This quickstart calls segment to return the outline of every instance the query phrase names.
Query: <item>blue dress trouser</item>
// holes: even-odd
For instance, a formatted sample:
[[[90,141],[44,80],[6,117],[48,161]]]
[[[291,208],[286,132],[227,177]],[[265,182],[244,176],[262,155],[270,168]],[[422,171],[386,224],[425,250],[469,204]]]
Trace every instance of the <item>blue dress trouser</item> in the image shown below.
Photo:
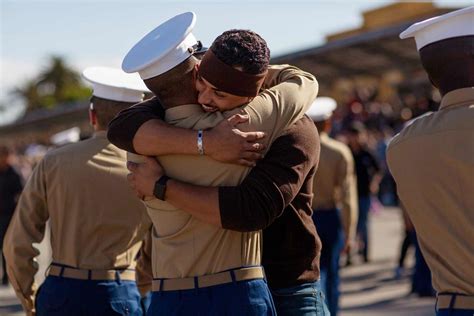
[[[143,312],[140,303],[140,296],[135,281],[129,281],[114,280],[110,281],[80,280],[56,276],[48,276],[39,289],[36,300],[36,316],[110,316],[121,315],[142,316]]]
[[[432,286],[431,272],[424,258],[419,245],[417,238],[414,238],[415,248],[415,267],[414,272],[412,278],[412,291],[420,296],[433,296],[435,292]]]
[[[329,316],[330,314],[328,309],[324,301],[324,294],[322,293],[320,281],[315,281],[317,282],[305,283],[294,287],[277,289],[272,289],[272,294],[278,316]]]
[[[474,309],[468,309],[470,310],[464,309],[441,309],[436,312],[436,316],[470,316],[474,315]]]
[[[223,315],[230,316],[271,316],[276,315],[275,309],[271,295],[265,280],[261,279],[238,281],[208,287],[185,290],[167,291],[158,291],[152,292],[151,304],[147,312],[147,316],[219,316]]]
[[[357,225],[357,234],[361,240],[363,244],[362,249],[359,249],[365,261],[369,260],[368,259],[369,240],[368,235],[368,221],[369,213],[371,202],[370,196],[363,196],[359,198],[358,205],[359,209]]]
[[[326,302],[331,315],[335,316],[338,312],[340,291],[339,293],[339,285],[340,281],[339,276],[339,265],[340,253],[342,250],[344,241],[340,213],[338,209],[331,209],[327,210],[315,210],[313,214],[313,219],[316,225],[317,231],[322,243],[322,246],[320,262],[321,286],[326,298]]]

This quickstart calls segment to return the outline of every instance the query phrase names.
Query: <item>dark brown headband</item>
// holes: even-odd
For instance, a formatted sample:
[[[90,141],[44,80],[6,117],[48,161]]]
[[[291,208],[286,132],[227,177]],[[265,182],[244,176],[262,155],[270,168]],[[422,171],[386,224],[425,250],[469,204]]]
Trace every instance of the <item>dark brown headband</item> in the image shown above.
[[[265,78],[267,71],[260,74],[251,74],[240,71],[230,66],[223,62],[209,49],[204,55],[199,66],[199,75],[214,86],[219,90],[235,95],[249,97],[254,97],[258,95]]]

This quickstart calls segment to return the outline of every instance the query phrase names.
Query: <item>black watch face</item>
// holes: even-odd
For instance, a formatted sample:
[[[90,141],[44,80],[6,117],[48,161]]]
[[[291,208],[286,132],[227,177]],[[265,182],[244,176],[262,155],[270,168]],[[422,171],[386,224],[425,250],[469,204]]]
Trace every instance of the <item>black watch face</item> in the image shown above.
[[[169,178],[167,177],[161,177],[160,179],[156,181],[154,189],[154,195],[157,199],[164,200],[166,188],[166,183]]]

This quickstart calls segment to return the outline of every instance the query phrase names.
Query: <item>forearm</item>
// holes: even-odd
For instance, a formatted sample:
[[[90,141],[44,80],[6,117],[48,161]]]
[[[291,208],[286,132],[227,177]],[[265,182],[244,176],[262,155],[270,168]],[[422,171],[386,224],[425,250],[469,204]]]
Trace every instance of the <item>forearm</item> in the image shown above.
[[[265,179],[254,177],[246,180],[246,182],[236,187],[219,187],[219,203],[222,227],[226,229],[237,231],[246,232],[261,230],[269,226],[276,218],[282,214],[291,199],[286,199],[278,187],[273,183],[266,183],[259,181]]]
[[[280,83],[273,87],[266,90],[249,103],[243,109],[250,117],[248,125],[239,126],[242,130],[250,129],[248,130],[258,129],[268,134],[264,141],[265,145],[270,145],[276,138],[283,134],[286,129],[298,120],[302,118],[316,97],[318,90],[318,84],[316,79],[312,75],[297,68],[288,66],[277,76]]]
[[[353,240],[355,237],[356,226],[358,217],[358,208],[356,182],[354,178],[346,179],[346,183],[343,187],[342,194],[342,223],[346,238]]]
[[[197,131],[175,127],[157,119],[153,119],[144,123],[137,131],[133,139],[133,147],[138,154],[149,156],[155,156],[171,154],[198,154],[197,143]],[[203,138],[205,140],[206,133],[205,131]]]
[[[46,200],[45,166],[48,155],[35,168],[27,183],[18,203],[4,239],[3,252],[6,263],[6,270],[17,295],[20,299],[26,311],[31,312],[34,308],[34,298],[36,290],[36,285],[34,281],[34,277],[38,270],[38,263],[33,259],[39,255],[39,250],[32,245],[38,243],[44,238],[45,230],[45,226],[49,216],[47,211]]]
[[[255,231],[260,230],[268,226],[277,217],[282,213],[286,204],[282,195],[278,188],[272,183],[255,182],[248,180],[239,186],[233,187],[206,187],[193,185],[170,179],[167,184],[165,199],[167,202],[178,208],[183,210],[202,221],[215,226],[237,231]]]
[[[109,123],[107,135],[110,142],[120,148],[129,152],[136,153],[135,149],[133,147],[133,139],[138,129],[146,122],[153,119],[164,120],[164,110],[156,98],[151,99],[143,102],[123,110],[117,114],[117,116]]]
[[[37,249],[33,246],[33,242],[39,242],[42,238],[44,230],[43,224],[36,230],[28,225],[22,225],[24,214],[20,214],[22,210],[17,208],[17,213],[12,220],[10,227],[5,237],[3,251],[6,263],[6,270],[12,285],[26,312],[29,313],[34,309],[34,299],[37,287],[34,281],[34,276],[38,270],[38,265],[33,259],[40,254]]]
[[[186,211],[191,215],[202,221],[215,226],[221,227],[221,219],[219,207],[218,191],[218,187],[203,187],[185,183],[172,179],[167,182],[167,187],[165,197],[166,201],[176,207]]]

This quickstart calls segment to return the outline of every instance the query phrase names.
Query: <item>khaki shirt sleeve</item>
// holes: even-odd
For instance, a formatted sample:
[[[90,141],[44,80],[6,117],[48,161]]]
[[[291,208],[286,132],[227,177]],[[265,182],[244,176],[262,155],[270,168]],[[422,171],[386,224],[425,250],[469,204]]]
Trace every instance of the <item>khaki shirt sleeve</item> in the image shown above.
[[[37,288],[33,278],[39,269],[35,257],[39,255],[39,251],[33,247],[33,243],[38,243],[43,239],[45,232],[45,225],[49,216],[47,208],[46,199],[45,160],[43,159],[34,170],[21,195],[13,217],[6,234],[3,246],[8,276],[14,289],[24,308],[28,315],[34,314],[34,300]]]
[[[151,259],[152,245],[152,228],[150,228],[142,244],[137,261],[136,270],[137,276],[136,274],[137,284],[138,288],[142,297],[146,295],[151,290],[151,286],[153,278]]]
[[[355,229],[357,222],[358,214],[357,191],[353,157],[350,152],[346,152],[338,165],[337,174],[337,183],[340,188],[341,199],[342,223],[346,238],[353,240],[355,236]]]
[[[301,118],[309,108],[316,97],[319,89],[318,82],[314,76],[295,67],[288,65],[279,65],[275,66],[271,66],[264,84],[265,90],[251,101],[250,103],[238,109],[227,112],[225,116],[228,117],[234,114],[243,112],[249,115],[249,122],[241,124],[237,127],[245,131],[253,131],[257,130],[265,132],[267,136],[265,137],[264,142],[268,145],[281,135],[284,130]]]

